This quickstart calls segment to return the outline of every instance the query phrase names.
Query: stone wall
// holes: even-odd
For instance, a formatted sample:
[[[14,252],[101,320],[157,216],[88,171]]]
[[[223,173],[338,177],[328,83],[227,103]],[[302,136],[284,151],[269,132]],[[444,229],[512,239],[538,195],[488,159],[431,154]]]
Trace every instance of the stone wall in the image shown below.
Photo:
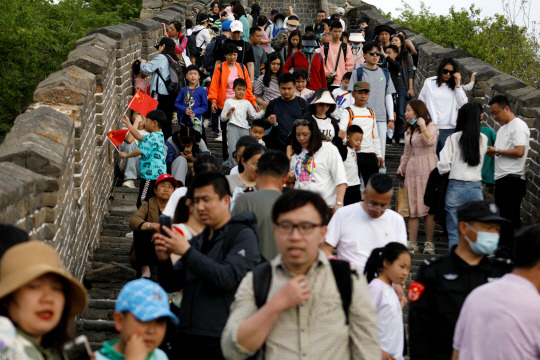
[[[488,102],[496,95],[502,94],[508,97],[513,112],[527,123],[531,132],[526,175],[528,181],[527,192],[522,204],[521,213],[522,219],[527,222],[540,222],[540,92],[525,83],[521,80],[501,72],[492,66],[475,58],[470,54],[461,50],[445,48],[429,41],[420,35],[416,35],[409,29],[393,22],[382,16],[376,8],[368,4],[360,2],[359,6],[349,11],[346,15],[349,24],[354,24],[357,19],[363,16],[370,17],[372,27],[381,24],[386,24],[397,30],[403,30],[415,44],[419,53],[419,61],[415,81],[415,93],[419,94],[425,79],[435,75],[441,59],[445,57],[454,57],[460,65],[464,84],[469,83],[472,72],[477,72],[476,83],[472,92],[468,94],[470,101],[478,102],[484,106],[484,114],[485,124],[497,131],[501,126],[490,117]]]
[[[66,265],[78,278],[82,278],[87,257],[97,245],[113,184],[115,163],[117,155],[112,145],[105,138],[107,132],[121,127],[120,117],[133,93],[132,87],[131,64],[138,57],[152,59],[157,52],[154,47],[163,34],[161,22],[180,20],[196,6],[202,7],[199,2],[189,5],[175,4],[155,14],[151,18],[103,28],[88,32],[86,37],[79,39],[59,71],[51,75],[39,84],[34,94],[34,102],[25,113],[16,118],[12,129],[7,135],[0,149],[0,222],[14,224],[30,233],[31,238],[43,240],[51,243],[58,249]]]

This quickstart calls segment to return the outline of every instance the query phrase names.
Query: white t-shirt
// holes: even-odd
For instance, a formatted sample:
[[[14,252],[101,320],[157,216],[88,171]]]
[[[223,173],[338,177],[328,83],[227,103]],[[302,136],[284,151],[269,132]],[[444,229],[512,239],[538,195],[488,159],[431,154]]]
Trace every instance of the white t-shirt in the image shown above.
[[[476,166],[471,166],[463,160],[463,155],[459,143],[462,134],[462,130],[449,136],[444,146],[439,155],[440,159],[437,165],[439,171],[442,175],[450,172],[449,179],[464,181],[481,181],[483,177],[481,173],[485,155],[487,150],[487,136],[480,132],[480,163]]]
[[[522,120],[518,118],[515,118],[508,123],[502,126],[497,133],[497,137],[494,145],[496,149],[505,150],[514,148],[517,146],[525,146],[524,156],[518,159],[505,156],[495,156],[495,171],[494,176],[495,180],[499,179],[507,175],[512,174],[520,175],[522,179],[525,179],[525,166],[529,149],[529,143],[530,131],[527,124]]]
[[[345,172],[346,170],[347,182],[348,186],[354,186],[360,184],[360,179],[358,173],[357,155],[355,150],[351,147],[347,145],[347,157],[344,162]]]
[[[325,241],[330,245],[337,248],[339,258],[354,263],[359,269],[363,273],[365,265],[373,249],[384,246],[390,242],[399,242],[406,246],[407,242],[407,235],[405,223],[403,217],[391,209],[387,209],[381,217],[374,219],[362,207],[363,202],[349,205],[337,210],[329,223]]]
[[[361,145],[361,149],[360,153],[375,153],[377,157],[382,157],[381,145],[376,124],[376,117],[375,119],[371,117],[371,113],[368,108],[361,108],[351,104],[350,108],[352,111],[354,117],[352,121],[351,125],[356,125],[361,127],[363,131],[363,139]],[[339,128],[342,130],[346,130],[351,118],[349,111],[347,109],[343,110],[341,119],[339,123]]]
[[[245,129],[250,129],[248,118],[257,119],[261,119],[265,112],[257,112],[251,103],[247,100],[244,99],[240,100],[233,98],[225,101],[221,115],[221,121],[224,122],[229,121],[229,123]],[[227,116],[227,114],[231,108],[235,108],[234,112],[231,115],[229,119]]]
[[[378,329],[381,349],[393,355],[396,360],[403,360],[404,337],[403,330],[404,332],[402,309],[397,294],[392,286],[377,278],[369,283],[368,288],[372,299],[377,311]]]
[[[355,102],[352,97],[352,93],[339,87],[332,91],[332,95],[336,102],[336,110],[332,114],[333,117],[339,120],[341,120],[343,113],[346,112],[345,109]],[[341,123],[340,126],[341,129]]]
[[[330,118],[321,119],[317,117],[314,115],[312,115],[313,119],[316,120],[318,126],[320,131],[323,136],[323,140],[326,141],[331,141],[336,136],[334,127],[331,122]]]
[[[456,127],[456,122],[458,109],[462,107],[468,101],[467,96],[462,87],[456,87],[453,91],[445,82],[439,87],[437,84],[436,77],[432,77],[425,80],[424,85],[419,96],[419,100],[422,100],[425,104],[431,116],[433,123],[437,125],[439,129],[452,129]]]
[[[309,190],[319,193],[327,203],[329,207],[333,207],[336,201],[336,187],[341,184],[347,184],[347,179],[342,159],[336,147],[332,144],[328,142],[323,142],[321,148],[315,153],[313,157],[308,157],[306,149],[302,149],[301,154],[293,154],[291,159],[290,166],[296,177],[295,188]]]
[[[235,175],[239,174],[239,169],[237,164],[235,167],[233,167],[229,173],[229,175]]]

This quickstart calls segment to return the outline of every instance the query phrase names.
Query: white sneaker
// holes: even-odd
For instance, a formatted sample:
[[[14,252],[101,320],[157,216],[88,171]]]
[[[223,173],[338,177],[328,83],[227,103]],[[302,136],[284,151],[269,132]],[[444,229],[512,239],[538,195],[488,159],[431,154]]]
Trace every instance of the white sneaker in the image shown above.
[[[209,124],[210,126],[210,121],[209,119],[205,119],[203,122],[203,124],[204,128],[208,128]]]
[[[134,180],[127,180],[123,182],[122,186],[125,187],[133,189],[136,188],[135,183],[134,185]]]
[[[424,245],[424,248],[423,253],[425,254],[429,254],[434,255],[435,253],[435,247],[433,243],[434,242],[428,242],[426,241]]]
[[[221,130],[220,130],[217,136],[214,140],[214,141],[221,142],[223,141],[222,134]]]

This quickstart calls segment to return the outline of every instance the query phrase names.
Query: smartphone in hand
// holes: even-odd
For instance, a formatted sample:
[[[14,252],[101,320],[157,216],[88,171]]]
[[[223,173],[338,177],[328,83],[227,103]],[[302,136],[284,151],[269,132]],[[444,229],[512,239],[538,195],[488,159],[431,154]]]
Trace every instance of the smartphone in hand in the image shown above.
[[[169,228],[171,228],[171,217],[162,214],[159,218],[160,228],[160,232],[161,234],[165,234],[165,232],[163,230],[163,226],[165,226]]]

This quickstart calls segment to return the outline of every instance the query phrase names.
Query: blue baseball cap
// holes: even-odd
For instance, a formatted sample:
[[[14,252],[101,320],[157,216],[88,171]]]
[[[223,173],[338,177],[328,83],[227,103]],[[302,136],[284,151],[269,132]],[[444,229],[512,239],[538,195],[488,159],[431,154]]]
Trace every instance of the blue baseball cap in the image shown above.
[[[148,279],[141,278],[129,282],[123,287],[118,296],[115,307],[115,311],[119,312],[128,311],[134,315],[139,320],[145,322],[154,320],[163,317],[168,317],[176,324],[178,324],[178,318],[171,312],[167,294],[158,284]]]
[[[230,26],[232,22],[231,20],[227,20],[222,23],[222,31],[230,31]]]

